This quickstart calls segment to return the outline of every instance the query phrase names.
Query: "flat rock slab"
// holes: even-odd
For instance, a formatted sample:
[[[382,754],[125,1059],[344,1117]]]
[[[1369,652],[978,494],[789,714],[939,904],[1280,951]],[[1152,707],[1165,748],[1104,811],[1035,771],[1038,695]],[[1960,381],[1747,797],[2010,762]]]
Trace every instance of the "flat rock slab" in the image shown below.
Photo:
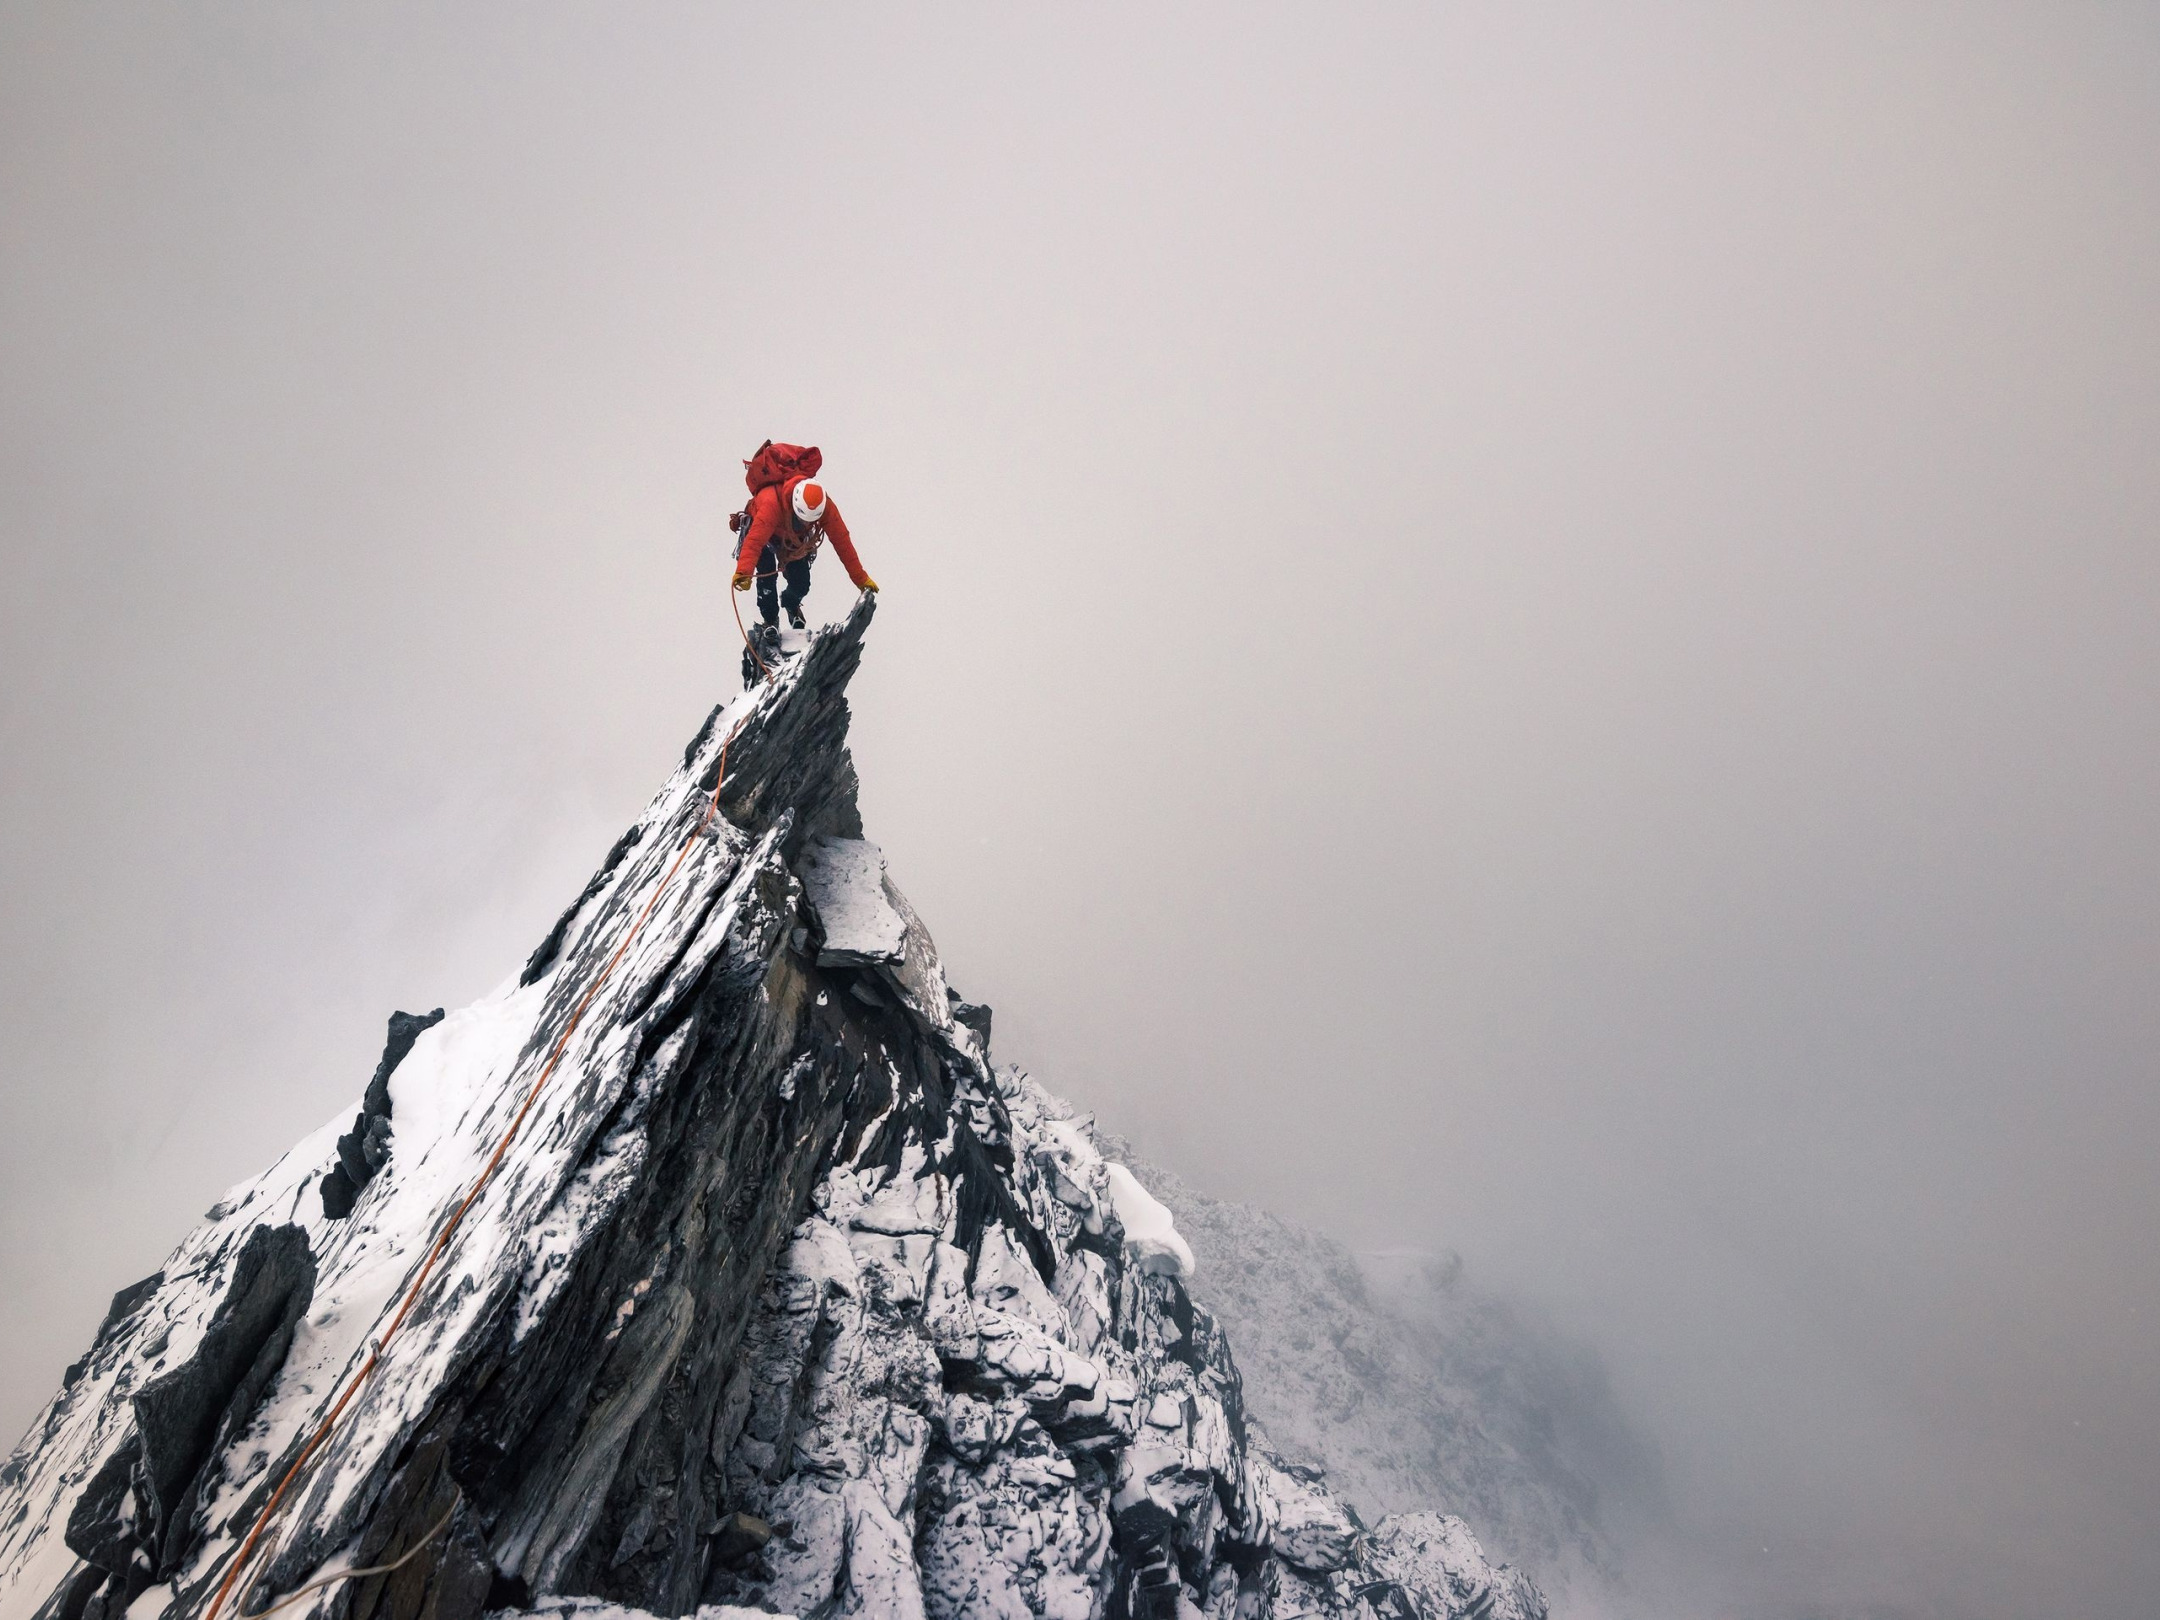
[[[805,849],[798,871],[825,940],[816,960],[819,967],[897,964],[904,959],[908,922],[887,891],[883,855],[875,844],[863,839],[826,838],[812,841]]]

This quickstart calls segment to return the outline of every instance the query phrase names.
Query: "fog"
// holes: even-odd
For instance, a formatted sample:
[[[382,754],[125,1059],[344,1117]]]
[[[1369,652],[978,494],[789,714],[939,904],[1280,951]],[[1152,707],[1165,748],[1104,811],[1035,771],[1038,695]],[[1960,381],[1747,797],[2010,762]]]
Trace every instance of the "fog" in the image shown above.
[[[1667,1611],[2149,1616],[2160,1584],[2160,832],[2160,13],[2147,6],[902,8],[41,6],[0,11],[0,1189],[0,1429],[22,1431],[119,1286],[152,1269],[203,1208],[358,1095],[391,1011],[470,1001],[514,968],[737,678],[723,525],[760,439],[813,440],[884,599],[854,701],[866,820],[968,996],[995,1005],[999,1048],[1195,1183],[1369,1243],[1433,1245],[1595,1345],[1666,1466],[1673,1534],[1640,1558]],[[828,556],[809,606],[830,615],[853,595]]]

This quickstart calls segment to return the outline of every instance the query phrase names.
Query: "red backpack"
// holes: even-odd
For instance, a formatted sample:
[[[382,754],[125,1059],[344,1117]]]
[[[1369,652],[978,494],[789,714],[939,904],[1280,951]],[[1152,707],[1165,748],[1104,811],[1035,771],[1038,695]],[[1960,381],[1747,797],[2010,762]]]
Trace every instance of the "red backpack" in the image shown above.
[[[796,476],[814,476],[822,467],[822,456],[819,448],[782,444],[767,440],[746,464],[746,485],[753,495],[764,488],[780,484]]]
[[[746,464],[745,480],[752,497],[765,488],[777,486],[796,476],[811,477],[822,468],[822,456],[819,448],[776,443],[768,438]],[[750,509],[747,505],[744,509],[730,516],[730,530],[740,533],[747,527]]]

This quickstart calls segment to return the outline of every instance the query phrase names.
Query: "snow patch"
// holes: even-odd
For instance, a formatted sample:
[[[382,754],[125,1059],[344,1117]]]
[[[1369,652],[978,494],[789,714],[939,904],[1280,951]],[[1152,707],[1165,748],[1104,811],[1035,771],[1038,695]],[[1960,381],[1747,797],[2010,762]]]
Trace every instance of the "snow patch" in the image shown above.
[[[1124,1165],[1105,1161],[1110,1197],[1125,1231],[1126,1252],[1134,1265],[1141,1271],[1189,1280],[1196,1269],[1192,1251],[1177,1231],[1170,1211],[1147,1191]]]
[[[886,892],[884,858],[876,845],[865,840],[828,838],[814,841],[801,858],[801,875],[809,901],[826,938],[817,958],[819,966],[851,966],[901,962],[905,952],[907,923]]]
[[[590,1620],[657,1620],[646,1611],[589,1598],[570,1597],[544,1601],[530,1610],[493,1610],[488,1620]],[[703,1605],[694,1611],[694,1620],[796,1620],[793,1615],[779,1615],[729,1604]]]
[[[475,1101],[492,1094],[509,1068],[515,1065],[533,1025],[539,996],[522,995],[514,975],[481,1001],[451,1013],[421,1034],[389,1078],[393,1125],[392,1154],[409,1165],[418,1162],[440,1139],[458,1130]]]

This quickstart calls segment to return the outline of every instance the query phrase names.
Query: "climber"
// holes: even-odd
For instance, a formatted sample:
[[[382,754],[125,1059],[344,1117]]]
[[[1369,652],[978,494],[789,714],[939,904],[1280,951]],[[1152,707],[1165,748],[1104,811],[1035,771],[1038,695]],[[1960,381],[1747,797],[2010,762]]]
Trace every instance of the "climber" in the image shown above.
[[[775,627],[782,607],[794,629],[806,628],[801,604],[809,592],[811,565],[821,544],[829,537],[853,583],[862,591],[877,592],[877,583],[864,571],[842,516],[822,485],[814,480],[823,462],[818,448],[779,445],[768,440],[745,466],[751,501],[729,521],[740,537],[733,588],[747,591],[755,579],[759,611],[764,624]],[[785,576],[785,590],[776,590],[776,576]]]

